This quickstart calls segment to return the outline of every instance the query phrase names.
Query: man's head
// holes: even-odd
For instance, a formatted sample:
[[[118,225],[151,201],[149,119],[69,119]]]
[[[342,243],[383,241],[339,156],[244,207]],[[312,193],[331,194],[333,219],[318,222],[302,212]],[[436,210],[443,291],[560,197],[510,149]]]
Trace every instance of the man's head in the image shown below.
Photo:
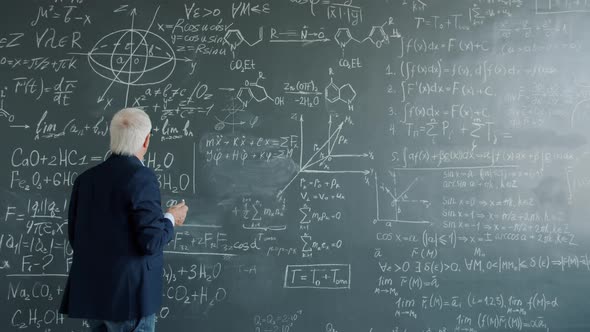
[[[149,117],[143,110],[135,108],[127,108],[119,111],[114,115],[110,124],[110,146],[112,153],[117,154],[130,156],[135,155],[141,160],[148,149],[151,127],[151,122]]]

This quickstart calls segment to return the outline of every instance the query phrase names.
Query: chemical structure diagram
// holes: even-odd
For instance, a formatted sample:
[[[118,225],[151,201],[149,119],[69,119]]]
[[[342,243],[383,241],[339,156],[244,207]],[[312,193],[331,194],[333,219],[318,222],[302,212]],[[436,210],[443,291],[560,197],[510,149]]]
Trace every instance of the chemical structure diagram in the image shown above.
[[[304,162],[304,124],[303,116],[300,116],[300,145],[299,170],[291,179],[282,190],[280,190],[277,196],[280,197],[299,175],[303,173],[318,174],[362,174],[366,176],[371,173],[369,170],[334,170],[330,163],[336,160],[361,158],[374,159],[374,156],[372,152],[357,154],[339,154],[334,151],[337,144],[345,140],[341,133],[345,123],[343,120],[333,131],[333,120],[331,114],[328,123],[328,139],[314,151],[313,155]]]
[[[430,222],[426,220],[422,220],[418,218],[414,220],[407,217],[410,215],[409,211],[423,211],[431,206],[431,204],[428,200],[410,199],[408,193],[413,189],[414,185],[418,182],[419,178],[414,178],[410,184],[405,187],[402,191],[398,191],[398,177],[395,171],[390,171],[389,174],[392,179],[392,188],[388,187],[384,182],[379,183],[377,172],[374,172],[374,179],[376,208],[376,216],[373,222],[374,224],[381,223],[391,224],[395,223],[410,224],[430,224]],[[382,199],[380,193],[385,195],[385,199],[389,199],[389,205],[393,210],[393,215],[390,217],[383,217],[380,204]]]
[[[354,38],[349,28],[339,28],[334,36],[334,41],[343,49],[351,42],[362,44],[368,41],[375,45],[375,47],[380,48],[385,44],[389,44],[391,38],[400,38],[401,36],[397,30],[393,28],[392,34],[388,34],[385,30],[385,26],[392,23],[387,22],[382,25],[378,26],[372,26],[370,31],[366,38],[362,39]]]
[[[272,97],[261,83],[265,78],[263,72],[259,72],[258,78],[254,81],[246,80],[241,88],[239,88],[235,97],[241,103],[243,108],[247,108],[250,103],[253,102],[261,103],[267,101],[271,102],[278,106],[281,106],[285,104],[285,97]],[[350,83],[339,86],[335,83],[333,77],[330,77],[330,82],[325,88],[323,93],[319,92],[314,94],[323,95],[327,102],[333,104],[338,102],[342,102],[348,105],[349,110],[353,110],[353,103],[357,97],[357,93]],[[308,92],[302,91],[287,91],[286,93],[305,94]],[[237,89],[231,88],[221,88],[221,90],[234,91]]]
[[[352,110],[353,108],[352,104],[355,99],[357,95],[355,90],[352,87],[350,83],[345,84],[341,86],[337,86],[334,82],[333,77],[330,77],[330,82],[326,88],[324,95],[326,100],[330,103],[335,103],[340,101],[348,104],[349,109]]]
[[[303,44],[334,42],[343,49],[352,42],[359,44],[363,44],[367,42],[372,43],[375,47],[380,48],[385,44],[390,44],[391,40],[395,38],[401,38],[401,35],[397,29],[393,28],[390,34],[386,31],[386,25],[393,25],[392,19],[380,25],[373,25],[365,38],[360,39],[353,36],[350,28],[338,28],[331,39],[327,37],[322,27],[318,32],[309,32],[309,26],[304,26],[298,30],[289,30],[282,32],[278,31],[274,28],[270,28],[269,39],[269,43],[303,43]],[[233,56],[235,57],[235,52],[238,47],[242,45],[246,45],[252,47],[262,42],[264,38],[263,27],[259,27],[259,32],[258,39],[254,41],[249,41],[245,38],[240,29],[229,29],[223,37],[224,43],[228,45]]]
[[[222,112],[227,113],[222,117],[218,117],[216,114],[215,118],[217,122],[214,127],[215,130],[219,131],[223,130],[226,126],[232,127],[232,132],[234,132],[236,126],[244,126],[248,123],[251,127],[255,126],[258,121],[258,116],[250,115],[249,121],[244,121],[244,118],[248,116],[244,108],[239,105],[236,101],[236,99],[232,97],[229,105],[221,110]]]
[[[264,86],[260,85],[260,81],[265,79],[264,74],[260,71],[258,77],[254,82],[247,80],[245,81],[244,86],[239,89],[236,97],[242,104],[245,109],[252,100],[253,100],[259,103],[269,100],[273,102],[276,106],[284,104],[284,97],[271,97]]]
[[[263,40],[263,27],[259,27],[259,33],[258,40],[253,42],[249,42],[242,34],[241,30],[237,29],[229,29],[226,33],[223,38],[225,44],[229,46],[233,56],[235,59],[235,51],[237,47],[244,43],[251,47],[256,45]]]

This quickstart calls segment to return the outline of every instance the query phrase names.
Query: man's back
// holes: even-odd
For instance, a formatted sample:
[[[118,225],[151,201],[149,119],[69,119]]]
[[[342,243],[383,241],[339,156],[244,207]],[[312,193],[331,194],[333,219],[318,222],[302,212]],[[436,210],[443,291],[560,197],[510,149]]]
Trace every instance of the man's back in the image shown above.
[[[70,204],[68,231],[71,244],[74,250],[74,256],[67,287],[61,309],[71,317],[118,321],[132,319],[149,315],[157,311],[161,304],[163,248],[173,237],[173,225],[162,216],[159,187],[155,174],[141,164],[140,160],[133,156],[112,155],[108,160],[80,175],[75,181]]]

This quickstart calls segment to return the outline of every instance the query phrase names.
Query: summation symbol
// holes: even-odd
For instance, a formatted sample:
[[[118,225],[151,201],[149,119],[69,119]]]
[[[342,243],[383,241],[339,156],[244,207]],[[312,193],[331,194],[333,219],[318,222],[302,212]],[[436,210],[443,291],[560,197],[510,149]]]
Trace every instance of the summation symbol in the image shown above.
[[[150,31],[155,21],[159,8],[158,6],[150,24],[147,29],[137,29],[135,25],[136,9],[132,9],[129,14],[131,18],[131,28],[123,29],[112,32],[101,38],[88,53],[70,53],[87,56],[88,62],[94,72],[101,77],[111,82],[104,92],[98,99],[98,103],[102,102],[111,88],[116,83],[127,87],[125,105],[128,105],[130,86],[143,86],[159,84],[168,79],[175,70],[177,61],[191,62],[188,58],[178,60],[171,45],[160,36]],[[107,105],[113,100],[109,99]]]
[[[360,158],[375,159],[372,152],[357,154],[338,154],[334,152],[335,146],[340,143],[346,140],[341,133],[345,122],[343,121],[333,130],[333,125],[332,116],[331,114],[328,123],[328,138],[319,148],[315,149],[314,153],[305,163],[303,162],[304,148],[303,116],[300,116],[300,147],[299,170],[281,191],[280,190],[277,196],[281,196],[284,192],[300,174],[304,173],[321,174],[360,174],[367,175],[371,172],[368,170],[333,170],[329,163],[338,159],[351,159]]]
[[[397,223],[420,224],[429,224],[430,222],[426,220],[413,220],[407,217],[410,213],[406,211],[423,211],[429,208],[431,204],[428,200],[410,199],[408,194],[417,182],[419,178],[414,178],[410,184],[405,187],[400,193],[398,190],[398,179],[397,175],[394,171],[390,171],[389,174],[392,178],[393,184],[393,189],[390,188],[383,183],[379,183],[377,172],[374,173],[374,178],[376,207],[376,217],[373,221],[374,224],[381,222],[388,224]],[[390,206],[393,210],[393,217],[382,218],[381,214],[380,199],[380,193],[390,200]]]

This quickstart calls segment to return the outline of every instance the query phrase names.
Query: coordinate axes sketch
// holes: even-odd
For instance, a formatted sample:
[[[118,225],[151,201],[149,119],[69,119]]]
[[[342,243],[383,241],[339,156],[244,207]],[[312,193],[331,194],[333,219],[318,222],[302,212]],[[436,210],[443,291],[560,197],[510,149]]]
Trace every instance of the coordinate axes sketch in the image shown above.
[[[156,85],[165,81],[172,75],[176,67],[177,62],[192,62],[189,58],[178,59],[171,45],[159,35],[150,31],[154,24],[160,7],[158,7],[147,29],[139,29],[135,27],[135,19],[138,14],[135,8],[129,11],[131,23],[129,29],[121,29],[110,33],[99,39],[88,53],[69,53],[86,56],[89,64],[94,72],[101,77],[111,82],[98,99],[96,103],[100,103],[106,99],[107,105],[111,105],[113,98],[107,98],[108,93],[115,83],[126,86],[125,106],[129,106],[129,91],[132,86],[143,86]]]
[[[4,103],[6,96],[6,92],[7,88],[5,86],[4,89],[0,89],[0,118],[5,117],[8,121],[10,123],[14,122],[14,115],[8,112],[5,108]]]
[[[322,145],[317,148],[311,157],[310,156],[304,164],[304,122],[302,114],[299,119],[300,125],[300,145],[299,170],[291,179],[282,190],[280,190],[277,196],[281,196],[284,192],[300,174],[304,173],[319,174],[360,174],[367,175],[371,172],[368,170],[335,170],[331,169],[330,162],[336,159],[342,159],[369,158],[373,158],[373,153],[349,154],[338,154],[334,153],[335,147],[343,137],[341,132],[346,121],[341,121],[333,131],[333,119],[331,114],[328,123],[328,138]]]
[[[407,209],[412,211],[428,209],[431,204],[428,200],[418,199],[410,199],[409,193],[413,188],[420,178],[415,178],[402,190],[397,190],[401,186],[398,179],[398,175],[393,171],[388,171],[391,177],[392,184],[389,186],[384,183],[379,181],[377,172],[374,172],[375,200],[376,204],[375,206],[376,216],[373,220],[373,224],[382,223],[396,223],[419,224],[430,224],[429,220],[421,220],[417,218],[413,219],[406,217],[410,213],[404,213]],[[387,210],[383,211],[380,203],[382,199],[389,201],[389,205],[393,211],[392,215],[383,216]],[[380,191],[385,196],[384,198],[380,195]]]

